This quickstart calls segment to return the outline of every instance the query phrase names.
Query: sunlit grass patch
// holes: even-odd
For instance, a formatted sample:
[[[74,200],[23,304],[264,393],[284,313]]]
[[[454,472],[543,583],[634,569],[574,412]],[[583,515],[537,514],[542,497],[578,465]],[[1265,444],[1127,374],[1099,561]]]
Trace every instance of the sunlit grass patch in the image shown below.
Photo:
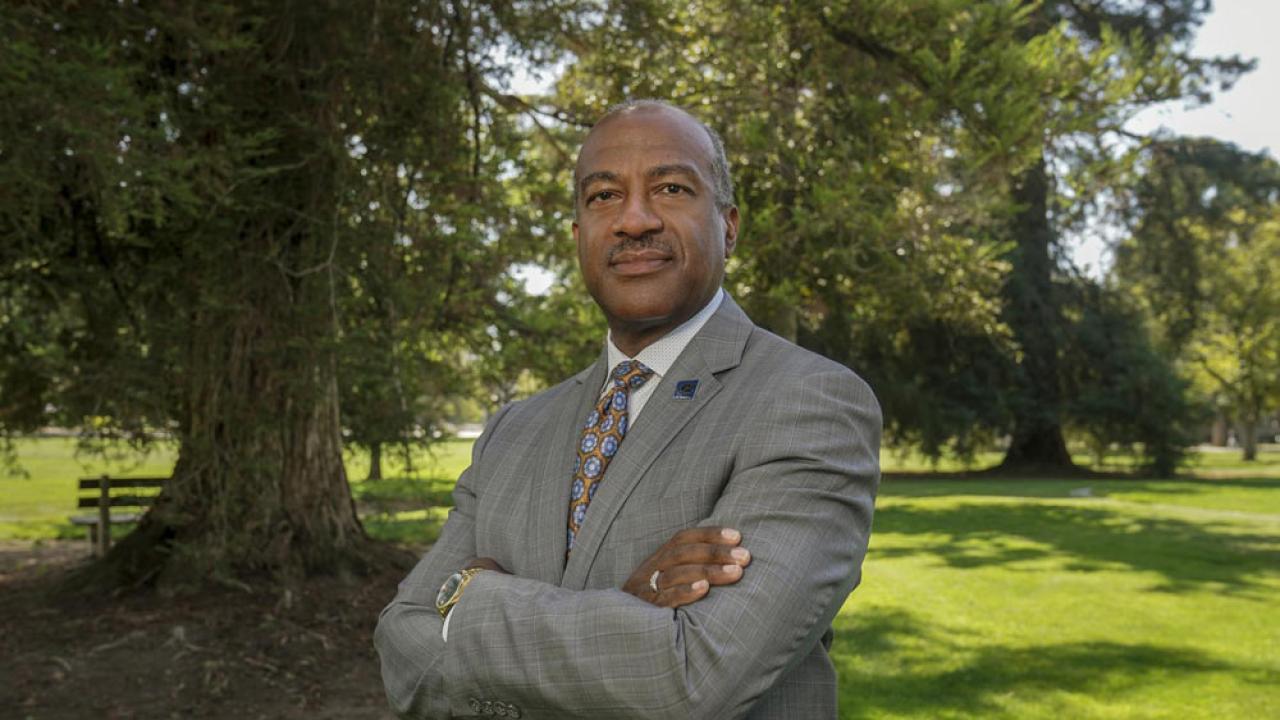
[[[1275,481],[1239,484],[1174,481],[1140,483],[1127,495],[1124,480],[1095,485],[1095,496],[1070,496],[1081,484],[1073,481],[886,481],[861,585],[838,616],[833,655],[840,673],[842,718],[1255,718],[1280,716],[1280,627],[1274,621],[1274,607],[1280,605],[1280,490]]]
[[[374,539],[405,544],[413,547],[424,548],[437,540],[449,511],[450,507],[432,507],[424,509],[390,513],[379,513],[362,517],[362,522],[368,534]]]

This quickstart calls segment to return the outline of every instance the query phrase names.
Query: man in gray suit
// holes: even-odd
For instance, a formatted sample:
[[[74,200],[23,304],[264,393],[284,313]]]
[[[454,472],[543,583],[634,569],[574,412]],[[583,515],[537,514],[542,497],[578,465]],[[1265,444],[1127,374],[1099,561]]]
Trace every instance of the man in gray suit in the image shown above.
[[[757,328],[721,289],[725,260],[736,244],[739,220],[723,148],[715,133],[680,108],[644,100],[611,111],[592,129],[580,152],[575,175],[575,237],[586,285],[609,322],[609,338],[596,364],[550,390],[502,409],[491,419],[454,491],[455,504],[441,534],[382,613],[375,636],[388,697],[398,712],[411,717],[491,716],[539,718],[835,718],[837,677],[829,653],[832,620],[860,578],[879,476],[880,413],[871,389],[849,370]]]

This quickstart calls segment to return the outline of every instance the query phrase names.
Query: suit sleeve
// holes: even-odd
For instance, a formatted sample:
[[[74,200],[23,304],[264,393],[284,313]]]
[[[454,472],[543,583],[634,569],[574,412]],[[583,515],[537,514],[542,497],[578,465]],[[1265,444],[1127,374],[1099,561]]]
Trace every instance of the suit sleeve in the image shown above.
[[[413,710],[433,703],[413,693],[443,694],[440,710],[468,716],[473,697],[515,704],[529,717],[735,718],[744,716],[764,692],[812,650],[859,579],[871,527],[874,496],[878,482],[879,408],[867,385],[842,368],[794,379],[778,401],[743,423],[738,462],[712,515],[701,524],[739,528],[754,559],[738,584],[714,588],[702,601],[674,610],[655,607],[617,589],[575,591],[524,578],[493,573],[479,573],[454,609],[448,646],[426,645],[439,636],[439,620],[422,621],[427,630],[410,629],[426,600],[408,583],[384,614],[378,631],[383,643],[405,647],[394,664],[400,675],[387,683],[398,708]],[[401,636],[427,633],[423,653]],[[383,648],[385,678],[388,652]]]
[[[400,585],[396,598],[381,614],[374,638],[381,662],[384,684],[389,702],[399,714],[410,717],[445,718],[452,716],[446,701],[444,679],[441,671],[445,645],[442,635],[443,621],[435,607],[436,594],[447,578],[475,556],[474,528],[476,499],[471,474],[489,439],[511,406],[506,406],[491,419],[481,437],[473,446],[471,467],[461,475],[452,494],[454,505],[437,541]]]

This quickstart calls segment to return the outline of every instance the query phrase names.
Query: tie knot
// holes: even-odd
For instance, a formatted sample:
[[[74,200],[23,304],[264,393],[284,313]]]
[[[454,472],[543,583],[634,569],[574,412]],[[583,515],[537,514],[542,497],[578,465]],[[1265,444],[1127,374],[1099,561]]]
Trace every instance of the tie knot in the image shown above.
[[[653,375],[654,371],[638,361],[632,360],[627,360],[618,364],[611,373],[614,386],[620,388],[634,389],[640,387]]]

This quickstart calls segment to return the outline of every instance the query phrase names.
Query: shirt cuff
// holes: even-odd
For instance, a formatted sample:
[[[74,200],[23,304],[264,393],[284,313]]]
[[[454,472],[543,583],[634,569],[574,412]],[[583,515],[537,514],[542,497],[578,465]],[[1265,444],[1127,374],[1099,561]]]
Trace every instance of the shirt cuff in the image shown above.
[[[453,609],[451,609],[449,613],[445,616],[444,621],[442,627],[442,639],[447,642],[448,631],[449,627],[449,623],[453,615]]]

